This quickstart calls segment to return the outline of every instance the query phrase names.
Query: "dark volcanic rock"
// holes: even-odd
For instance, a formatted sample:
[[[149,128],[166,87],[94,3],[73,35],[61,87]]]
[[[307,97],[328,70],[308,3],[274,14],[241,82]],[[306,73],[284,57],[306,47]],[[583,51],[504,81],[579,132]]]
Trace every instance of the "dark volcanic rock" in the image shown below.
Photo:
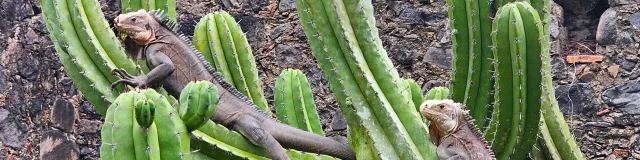
[[[604,91],[602,95],[602,100],[608,105],[617,109],[621,110],[625,114],[632,114],[630,115],[640,114],[640,82],[636,80],[637,81],[631,81],[621,85],[610,88]]]
[[[25,0],[9,0],[0,2],[0,10],[3,12],[0,12],[0,21],[4,23],[0,23],[0,31],[3,31],[13,27],[16,21],[32,16],[36,14],[36,12],[41,12],[38,10],[33,10],[38,8],[35,8],[33,4],[37,3],[37,1]]]
[[[634,28],[636,29],[640,29],[640,12],[639,12],[632,14],[629,18],[629,20]]]
[[[278,7],[278,10],[282,12],[291,11],[289,10],[294,10],[296,9],[295,4],[295,0],[280,0]]]
[[[26,137],[26,127],[27,126],[22,123],[16,122],[14,117],[10,116],[10,112],[8,110],[0,108],[0,142],[4,145],[11,147],[15,149],[18,149],[23,147],[24,141],[23,141]]]
[[[98,133],[101,129],[103,123],[101,122],[103,121],[91,120],[83,119],[79,121],[78,128],[78,132],[81,133]]]
[[[334,131],[338,131],[345,130],[347,127],[346,119],[340,111],[336,112],[335,113],[332,120],[331,125],[331,129]]]
[[[73,131],[74,122],[75,116],[75,109],[72,103],[67,100],[62,98],[58,98],[52,107],[51,121],[52,121],[54,125],[63,131],[69,133]]]
[[[446,70],[451,70],[451,62],[453,57],[452,52],[445,52],[443,49],[434,47],[429,47],[424,57],[423,61],[437,66]]]
[[[430,12],[425,8],[413,6],[410,2],[402,1],[393,1],[389,3],[390,9],[395,12],[395,16],[394,21],[398,21],[404,23],[409,24],[434,25],[438,23],[442,19],[447,18],[442,14],[435,14]]]
[[[599,45],[606,45],[615,44],[617,36],[616,19],[617,21],[617,11],[613,8],[608,8],[601,16],[598,25],[596,33],[596,41],[597,41]]]
[[[573,114],[590,115],[596,112],[595,96],[596,97],[595,91],[593,89],[588,83],[577,83],[575,84],[559,85],[555,90],[555,95],[559,105],[561,111],[566,115],[575,115]]]
[[[57,160],[74,160],[78,159],[78,148],[74,142],[67,136],[61,132],[56,130],[52,130],[44,133],[40,142],[40,159]]]
[[[588,12],[592,10],[596,7],[596,5],[598,2],[598,0],[555,0],[554,2],[558,3],[561,6],[566,10],[573,13],[578,14],[583,14]]]
[[[7,84],[6,79],[4,72],[4,70],[2,66],[0,66],[0,93],[4,93]]]
[[[557,56],[552,56],[551,61],[552,77],[554,80],[559,79],[564,79],[568,77],[567,69],[567,65],[566,64],[562,58]]]

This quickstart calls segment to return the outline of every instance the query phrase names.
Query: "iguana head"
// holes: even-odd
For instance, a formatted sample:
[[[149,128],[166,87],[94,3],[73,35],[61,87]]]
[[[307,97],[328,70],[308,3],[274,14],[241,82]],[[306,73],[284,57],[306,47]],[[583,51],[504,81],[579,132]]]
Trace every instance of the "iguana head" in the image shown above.
[[[125,14],[121,14],[114,19],[114,24],[117,30],[126,35],[130,38],[137,43],[142,45],[150,42],[154,40],[155,38],[154,32],[152,26],[156,26],[151,24],[155,22],[155,21],[151,14],[150,14],[143,9],[138,10],[140,11],[134,12],[130,12]]]
[[[453,102],[452,100],[427,100],[421,104],[420,109],[421,114],[437,127],[439,131],[445,134],[449,134],[455,130],[458,126],[459,113],[464,112],[461,108],[461,104]]]

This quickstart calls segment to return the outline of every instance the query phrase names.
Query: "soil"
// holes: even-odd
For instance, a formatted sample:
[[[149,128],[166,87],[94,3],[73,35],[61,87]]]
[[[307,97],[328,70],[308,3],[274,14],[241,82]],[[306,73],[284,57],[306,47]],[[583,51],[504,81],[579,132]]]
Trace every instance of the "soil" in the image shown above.
[[[99,159],[100,131],[103,120],[95,111],[91,105],[82,99],[82,95],[73,85],[71,79],[67,77],[50,40],[42,18],[39,4],[32,0],[12,0],[0,2],[0,75],[0,154],[0,159],[47,159],[74,156],[80,159]],[[598,10],[582,15],[561,14],[558,18],[565,20],[558,22],[559,36],[553,36],[553,70],[558,99],[577,142],[588,159],[640,159],[639,134],[639,115],[629,114],[606,104],[600,97],[606,89],[632,81],[639,70],[637,54],[640,32],[632,30],[624,19],[619,20],[620,30],[630,32],[634,45],[615,44],[600,47],[594,39],[599,16],[604,10]],[[302,70],[310,82],[323,127],[327,136],[342,138],[345,134],[344,121],[327,82],[313,57],[298,19],[294,0],[179,0],[177,6],[180,31],[186,35],[193,35],[194,27],[201,17],[214,11],[224,10],[233,15],[245,32],[251,45],[267,100],[273,106],[273,88],[275,80],[282,70],[289,68]],[[444,0],[429,0],[385,1],[373,0],[376,10],[376,21],[384,47],[402,77],[414,79],[425,91],[436,86],[447,86],[449,81],[451,53],[450,34]],[[604,55],[604,62],[589,64],[565,64],[565,56],[578,54]],[[121,3],[117,0],[100,0],[105,17],[110,21],[119,13]],[[638,12],[638,5],[626,5],[617,7],[622,17]],[[629,69],[620,69],[614,78],[608,68],[626,62]],[[562,101],[562,95],[567,95],[568,101]],[[586,99],[577,105],[575,99]]]

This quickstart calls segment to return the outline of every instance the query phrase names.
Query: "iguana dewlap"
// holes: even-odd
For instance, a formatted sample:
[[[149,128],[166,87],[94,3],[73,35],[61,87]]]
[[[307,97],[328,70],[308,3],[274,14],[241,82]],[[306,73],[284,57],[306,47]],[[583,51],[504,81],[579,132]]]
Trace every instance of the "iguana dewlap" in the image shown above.
[[[332,139],[297,129],[281,123],[270,116],[258,110],[254,104],[229,84],[225,82],[223,77],[208,63],[185,36],[177,33],[177,25],[166,17],[161,11],[152,11],[148,12],[142,10],[119,15],[114,21],[116,29],[127,35],[124,45],[130,57],[136,60],[145,59],[150,70],[147,75],[139,76],[132,76],[120,69],[113,71],[123,78],[115,82],[113,86],[122,83],[136,87],[140,87],[161,85],[171,96],[178,97],[186,84],[192,81],[204,80],[213,82],[218,88],[219,100],[218,106],[213,118],[213,121],[239,132],[254,144],[265,147],[272,159],[289,159],[283,147],[302,151],[329,155],[343,159],[355,159],[355,153],[347,146]]]
[[[421,114],[431,122],[430,131],[431,138],[437,146],[437,154],[441,160],[486,160],[495,159],[493,152],[488,146],[487,142],[482,137],[480,133],[473,123],[473,119],[469,116],[468,112],[464,110],[462,104],[455,103],[451,100],[427,100],[421,104],[420,109]]]

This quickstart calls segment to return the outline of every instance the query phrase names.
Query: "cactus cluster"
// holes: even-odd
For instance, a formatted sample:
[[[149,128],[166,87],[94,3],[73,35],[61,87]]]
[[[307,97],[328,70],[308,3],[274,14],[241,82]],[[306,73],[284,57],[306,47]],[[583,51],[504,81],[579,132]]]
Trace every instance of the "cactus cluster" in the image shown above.
[[[281,73],[275,83],[274,92],[274,107],[279,120],[284,123],[302,130],[320,135],[324,135],[322,127],[320,124],[319,118],[314,101],[310,86],[306,77],[300,70],[292,69],[284,69]]]
[[[116,68],[122,68],[131,73],[135,73],[135,65],[131,60],[127,58],[122,47],[111,30],[102,12],[95,12],[101,9],[97,0],[40,0],[40,2],[51,40],[53,41],[61,62],[64,66],[67,73],[73,80],[76,87],[82,91],[86,99],[95,106],[97,112],[102,115],[105,115],[107,108],[115,99],[120,92],[124,91],[124,87],[119,87],[112,90],[110,86],[115,80],[110,71]]]
[[[175,21],[176,19],[176,1],[174,0],[120,0],[121,2],[121,12],[124,13],[135,11],[137,11],[141,9],[143,9],[147,11],[156,10],[161,10],[167,13],[171,20]]]
[[[198,81],[196,82],[191,82],[187,84],[181,93],[179,99],[180,103],[179,112],[180,117],[184,122],[188,130],[188,131],[192,131],[202,126],[208,120],[212,118],[216,110],[218,102],[218,90],[216,86],[212,83],[207,81]]]
[[[426,100],[423,94],[422,94],[420,86],[412,79],[403,79],[405,87],[407,87],[407,89],[405,89],[409,92],[403,92],[405,95],[405,97],[412,101],[413,101],[414,105],[419,112],[419,106]]]
[[[349,133],[351,145],[360,158],[364,156],[375,158],[392,159],[436,159],[435,148],[427,136],[427,128],[415,108],[414,102],[405,96],[405,92],[409,92],[387,55],[379,38],[373,14],[373,7],[370,1],[350,0],[339,1],[335,0],[297,0],[296,5],[303,28],[314,55],[325,75],[347,121],[358,123],[349,123]],[[370,147],[364,147],[359,145],[366,145]]]
[[[453,55],[451,81],[450,89],[452,93],[452,100],[458,102],[462,103],[469,108],[471,116],[476,120],[475,123],[478,128],[485,128],[487,125],[487,119],[492,103],[493,81],[492,74],[493,66],[490,59],[494,58],[490,48],[491,42],[490,36],[491,26],[491,19],[490,15],[492,12],[491,1],[487,0],[447,0],[448,11],[452,33],[451,37],[453,45],[452,47]]]
[[[141,90],[136,90],[124,93],[116,98],[109,108],[105,117],[105,122],[102,127],[101,136],[102,144],[100,148],[100,158],[105,160],[120,159],[191,159],[190,148],[190,142],[186,128],[176,111],[165,97],[151,89]],[[149,124],[148,120],[153,120]]]
[[[435,87],[431,89],[427,92],[427,94],[425,98],[427,100],[441,100],[448,99],[449,95],[449,89],[444,87]]]
[[[258,71],[256,67],[256,63],[246,37],[233,17],[226,12],[222,11],[218,11],[202,17],[195,27],[193,41],[195,47],[214,68],[223,75],[227,82],[233,86],[244,95],[250,98],[259,108],[268,113],[270,113],[262,88],[260,79],[258,77]]]

